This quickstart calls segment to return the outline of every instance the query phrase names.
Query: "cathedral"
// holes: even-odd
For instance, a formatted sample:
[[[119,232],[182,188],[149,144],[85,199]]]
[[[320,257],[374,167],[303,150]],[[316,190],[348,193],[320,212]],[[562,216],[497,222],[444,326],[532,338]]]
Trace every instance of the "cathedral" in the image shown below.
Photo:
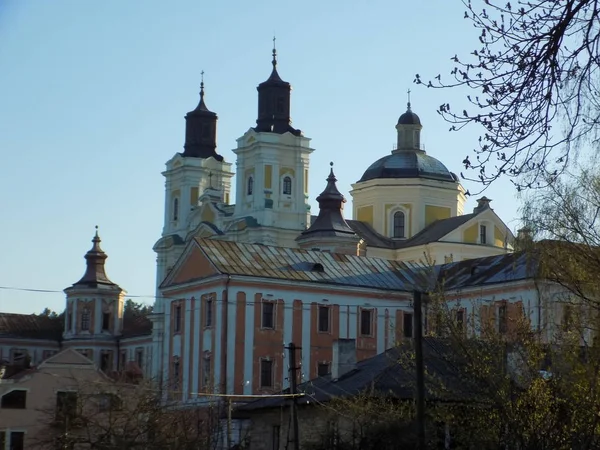
[[[345,208],[347,200],[338,190],[334,164],[317,197],[319,211],[311,214],[309,184],[311,157],[317,157],[317,164],[328,164],[311,145],[311,139],[291,123],[291,85],[280,77],[274,48],[269,78],[258,85],[257,121],[237,139],[235,168],[217,150],[217,114],[208,108],[203,81],[198,105],[185,116],[185,138],[183,149],[166,162],[163,232],[153,247],[157,255],[156,300],[150,318],[124,315],[125,291],[107,277],[98,233],[93,237],[83,278],[66,289],[66,310],[59,328],[32,316],[0,313],[0,359],[13,362],[26,356],[36,365],[64,346],[79,350],[106,372],[130,370],[169,385],[170,396],[179,401],[193,401],[206,391],[245,394],[274,392],[287,386],[289,356],[283,348],[292,341],[302,349],[300,357],[304,379],[330,373],[333,356],[333,342],[340,338],[355,339],[357,360],[380,354],[402,339],[413,337],[412,291],[423,283],[413,268],[419,265],[455,267],[457,275],[467,266],[469,274],[451,287],[466,299],[456,313],[466,325],[474,310],[467,301],[479,298],[483,289],[494,294],[490,309],[506,308],[505,297],[522,310],[533,311],[535,299],[524,272],[516,272],[512,248],[514,236],[483,196],[472,211],[465,211],[466,196],[457,176],[438,160],[428,155],[420,143],[424,125],[409,103],[394,125],[398,141],[391,153],[383,152],[351,187],[352,213]],[[494,268],[486,277],[472,267]],[[503,277],[503,288],[498,292],[498,277]]]

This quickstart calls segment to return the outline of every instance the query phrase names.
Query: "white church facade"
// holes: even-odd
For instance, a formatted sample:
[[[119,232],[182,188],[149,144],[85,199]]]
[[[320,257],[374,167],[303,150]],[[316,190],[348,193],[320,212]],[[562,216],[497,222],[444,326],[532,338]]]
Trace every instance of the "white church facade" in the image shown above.
[[[291,126],[291,85],[280,78],[274,49],[271,74],[258,88],[258,113],[255,125],[237,139],[235,167],[217,152],[217,114],[207,108],[203,82],[198,106],[186,115],[185,147],[166,162],[165,177],[164,220],[161,235],[153,247],[157,255],[156,298],[151,319],[122,317],[126,292],[107,278],[104,268],[105,256],[97,234],[87,258],[86,276],[65,291],[67,298],[65,318],[58,335],[42,342],[20,332],[24,327],[13,327],[12,335],[0,333],[0,359],[13,361],[14,351],[35,353],[34,364],[44,359],[42,348],[54,351],[66,345],[78,349],[106,370],[123,370],[130,366],[148,377],[169,383],[179,400],[188,401],[209,390],[242,394],[272,392],[286,386],[288,359],[284,346],[292,341],[303,348],[301,359],[306,379],[327,372],[332,364],[333,342],[339,338],[355,339],[358,360],[387,350],[400,339],[412,337],[412,291],[421,284],[413,268],[420,264],[452,266],[456,272],[472,266],[495,267],[494,275],[462,277],[452,288],[463,292],[466,301],[458,307],[466,325],[476,312],[475,302],[485,291],[492,316],[511,298],[510,315],[522,311],[533,313],[536,301],[529,276],[513,259],[512,248],[514,237],[483,196],[472,213],[465,211],[466,194],[456,175],[421,148],[422,123],[409,104],[396,123],[397,147],[366,168],[362,178],[352,185],[352,208],[344,209],[346,200],[337,188],[333,166],[318,198],[319,212],[311,215],[308,184],[311,157],[326,165],[303,132]],[[0,314],[0,323],[17,323],[16,315]],[[33,319],[28,328],[45,326]],[[344,211],[350,209],[353,218],[343,218]]]

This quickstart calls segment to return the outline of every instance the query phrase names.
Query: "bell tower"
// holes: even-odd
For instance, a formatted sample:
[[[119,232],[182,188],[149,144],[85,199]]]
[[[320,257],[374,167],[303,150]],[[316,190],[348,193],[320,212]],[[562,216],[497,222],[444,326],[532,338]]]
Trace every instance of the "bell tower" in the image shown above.
[[[272,53],[272,69],[269,78],[258,85],[258,113],[255,127],[249,129],[237,142],[237,148],[233,150],[237,157],[237,175],[235,216],[239,218],[251,216],[256,220],[257,224],[252,236],[242,239],[273,245],[296,247],[295,239],[299,233],[310,226],[310,213],[308,185],[309,157],[313,151],[310,147],[310,139],[304,136],[302,132],[292,126],[291,115],[291,85],[280,77],[277,67],[277,52],[274,45]]]

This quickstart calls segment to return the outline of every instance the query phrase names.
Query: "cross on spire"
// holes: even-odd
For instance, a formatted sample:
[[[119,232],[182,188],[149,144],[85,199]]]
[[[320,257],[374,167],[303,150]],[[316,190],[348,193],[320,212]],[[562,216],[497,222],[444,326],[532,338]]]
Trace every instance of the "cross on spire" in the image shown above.
[[[272,54],[273,56],[272,63],[274,67],[275,67],[277,63],[276,40],[276,36],[273,36],[273,47]]]
[[[201,89],[200,94],[202,98],[204,95],[204,72],[202,69],[201,74],[201,86],[200,84]]]
[[[411,107],[411,101],[410,97],[411,91],[409,88],[407,91],[408,102],[407,104],[409,111]]]

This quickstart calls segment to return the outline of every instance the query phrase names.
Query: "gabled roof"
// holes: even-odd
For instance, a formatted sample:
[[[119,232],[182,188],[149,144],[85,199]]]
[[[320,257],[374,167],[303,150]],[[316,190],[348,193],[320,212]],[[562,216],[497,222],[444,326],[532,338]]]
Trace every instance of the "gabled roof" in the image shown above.
[[[188,262],[180,260],[167,279],[162,287],[172,286],[214,275],[215,271],[220,274],[256,277],[293,281],[299,281],[400,291],[412,290],[417,285],[421,286],[428,281],[427,276],[421,268],[409,266],[403,262],[341,254],[300,249],[269,246],[258,244],[247,244],[211,239],[196,239],[189,244],[197,248],[188,248],[181,258],[190,258]],[[205,263],[199,260],[198,249],[204,255]]]
[[[304,405],[319,404],[338,398],[347,398],[356,396],[362,393],[367,393],[372,396],[387,396],[404,400],[414,398],[415,393],[416,375],[412,354],[414,350],[412,341],[406,341],[403,345],[397,346],[375,356],[356,363],[355,368],[336,379],[332,379],[331,375],[319,377],[299,385],[297,392],[305,394],[300,404]],[[457,363],[457,355],[453,351],[450,343],[438,338],[423,338],[423,354],[426,376],[426,398],[431,400],[440,399],[439,388],[443,385],[451,394],[443,399],[463,400],[470,390],[469,385],[459,371]],[[290,403],[285,397],[270,397],[251,402],[238,408],[241,411],[252,411],[267,408],[274,408]],[[290,393],[289,388],[282,393]]]
[[[55,318],[33,314],[25,315],[27,314],[0,313],[0,337],[9,338],[21,338],[45,340],[60,340],[62,336],[63,328],[64,323],[60,316]]]

